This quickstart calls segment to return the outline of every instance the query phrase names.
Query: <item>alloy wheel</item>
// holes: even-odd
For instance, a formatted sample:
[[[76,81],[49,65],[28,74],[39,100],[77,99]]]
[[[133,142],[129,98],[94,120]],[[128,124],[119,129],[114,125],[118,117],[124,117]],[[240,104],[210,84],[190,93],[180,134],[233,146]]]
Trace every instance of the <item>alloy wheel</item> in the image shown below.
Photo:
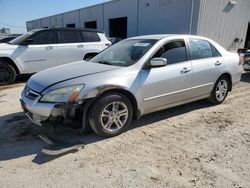
[[[228,90],[228,85],[226,80],[220,80],[217,85],[216,90],[216,98],[219,102],[222,101],[223,101],[227,94]]]
[[[112,132],[117,131],[123,127],[126,123],[128,119],[128,109],[124,102],[112,102],[105,107],[101,114],[101,124],[104,129],[109,132]]]

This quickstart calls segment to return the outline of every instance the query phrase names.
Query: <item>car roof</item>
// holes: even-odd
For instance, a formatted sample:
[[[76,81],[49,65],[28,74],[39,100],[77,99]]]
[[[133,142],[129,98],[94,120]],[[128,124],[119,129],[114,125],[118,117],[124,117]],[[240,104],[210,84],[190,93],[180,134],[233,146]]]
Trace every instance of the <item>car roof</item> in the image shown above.
[[[53,28],[49,28],[35,29],[31,31],[36,32],[46,30],[73,30],[84,31],[91,32],[104,33],[104,32],[99,30],[93,29],[79,28],[73,28],[59,27],[55,27]]]
[[[128,39],[149,39],[160,40],[165,38],[174,37],[179,37],[184,39],[185,38],[191,38],[204,39],[208,40],[207,38],[195,35],[191,35],[177,34],[157,34],[153,35],[147,35],[132,37]]]

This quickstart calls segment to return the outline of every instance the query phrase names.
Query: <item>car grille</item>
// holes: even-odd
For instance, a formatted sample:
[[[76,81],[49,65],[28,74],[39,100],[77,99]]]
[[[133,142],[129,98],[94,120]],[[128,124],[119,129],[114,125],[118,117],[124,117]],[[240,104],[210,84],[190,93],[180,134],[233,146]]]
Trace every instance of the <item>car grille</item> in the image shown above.
[[[24,92],[26,93],[24,93],[27,98],[34,100],[40,96],[39,94],[32,90],[28,87],[26,85]]]

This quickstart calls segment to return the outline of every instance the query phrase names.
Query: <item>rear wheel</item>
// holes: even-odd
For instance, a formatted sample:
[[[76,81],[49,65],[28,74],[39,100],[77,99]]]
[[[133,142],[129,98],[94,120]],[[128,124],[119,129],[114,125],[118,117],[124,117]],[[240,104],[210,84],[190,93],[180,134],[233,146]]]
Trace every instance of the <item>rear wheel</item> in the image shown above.
[[[0,62],[0,85],[9,84],[14,82],[16,78],[16,72],[14,68],[14,67],[9,64],[5,62]]]
[[[210,100],[208,101],[214,104],[221,104],[226,98],[228,94],[229,90],[229,81],[227,77],[225,76],[221,76],[223,77],[220,77],[217,81],[211,94],[208,100]]]
[[[131,103],[128,98],[124,95],[119,93],[111,93],[103,96],[96,101],[91,108],[90,111],[89,119],[91,128],[100,136],[109,137],[115,136],[122,133],[122,132],[126,131],[131,123],[133,111]]]

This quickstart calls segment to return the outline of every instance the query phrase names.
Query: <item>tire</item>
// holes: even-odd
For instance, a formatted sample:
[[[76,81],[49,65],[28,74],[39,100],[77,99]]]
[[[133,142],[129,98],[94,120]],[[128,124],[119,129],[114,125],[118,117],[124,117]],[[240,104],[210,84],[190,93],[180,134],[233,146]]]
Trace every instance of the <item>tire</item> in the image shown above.
[[[132,120],[133,112],[132,105],[128,98],[124,95],[119,93],[109,93],[102,96],[94,102],[90,109],[89,120],[90,125],[93,130],[99,135],[105,137],[112,137],[120,134],[124,132],[128,129],[130,125]]]
[[[16,77],[16,71],[13,66],[12,66],[9,64],[5,62],[0,62],[0,85],[4,85],[13,83],[15,81]]]
[[[224,76],[221,76],[217,81],[209,98],[208,99],[209,102],[213,104],[220,104],[225,100],[227,96],[229,91],[230,83],[228,77]]]

